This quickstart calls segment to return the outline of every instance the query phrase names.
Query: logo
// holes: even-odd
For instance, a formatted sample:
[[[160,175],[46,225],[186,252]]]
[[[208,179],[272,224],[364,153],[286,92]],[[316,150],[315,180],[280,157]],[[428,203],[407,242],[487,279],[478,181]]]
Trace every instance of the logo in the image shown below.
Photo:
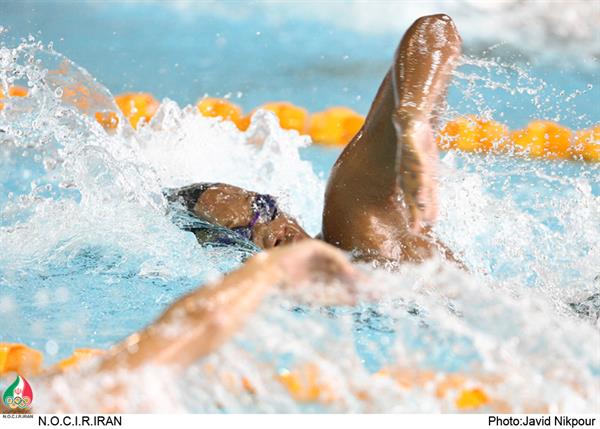
[[[3,397],[4,404],[9,408],[15,410],[19,409],[22,410],[30,410],[33,399],[33,392],[31,386],[25,378],[19,375],[18,374],[15,380],[4,392]]]

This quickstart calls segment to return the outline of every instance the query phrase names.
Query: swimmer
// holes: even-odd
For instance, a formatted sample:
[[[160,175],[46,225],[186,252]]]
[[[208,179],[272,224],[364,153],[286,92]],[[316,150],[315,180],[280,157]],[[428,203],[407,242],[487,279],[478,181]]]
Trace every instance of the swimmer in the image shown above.
[[[294,219],[279,209],[274,198],[224,184],[202,184],[180,189],[171,194],[170,199],[178,200],[198,217],[231,229],[266,250],[250,258],[237,270],[188,294],[174,303],[153,323],[118,344],[92,367],[84,369],[91,373],[136,370],[148,364],[183,368],[214,351],[229,338],[255,310],[266,295],[276,287],[291,291],[320,279],[330,288],[336,282],[342,286],[326,304],[354,305],[353,286],[361,275],[340,250],[357,251],[360,258],[370,260],[419,261],[438,250],[451,259],[451,254],[429,234],[437,213],[437,150],[433,136],[435,113],[444,99],[450,71],[459,55],[461,40],[451,19],[444,14],[419,18],[407,31],[396,53],[394,64],[384,79],[362,128],[342,153],[334,166],[326,191],[321,239],[331,245],[310,238]],[[52,386],[62,374],[54,373],[41,377],[38,381]],[[95,400],[107,397],[107,392],[98,387]],[[55,411],[70,411],[59,407],[65,404],[54,403]]]
[[[288,243],[299,241],[310,237],[302,228],[295,219],[279,209],[275,198],[269,195],[256,193],[231,185],[219,183],[212,184],[204,183],[189,186],[172,191],[167,194],[169,200],[173,202],[178,201],[191,213],[203,220],[230,229],[242,238],[249,240],[262,249],[267,249]],[[199,240],[203,240],[203,231],[192,228]],[[216,237],[217,242],[223,239]]]
[[[419,18],[406,32],[395,54],[394,63],[381,84],[362,129],[356,134],[335,163],[326,189],[322,231],[318,238],[341,249],[354,252],[358,259],[366,260],[419,262],[438,252],[455,262],[452,252],[432,237],[431,228],[437,216],[437,170],[438,154],[433,132],[436,116],[444,101],[450,74],[461,52],[461,39],[451,18],[446,15],[434,15]],[[171,199],[179,198],[188,209],[200,218],[235,231],[264,249],[310,238],[293,218],[279,210],[273,198],[225,184],[196,184],[173,192]]]

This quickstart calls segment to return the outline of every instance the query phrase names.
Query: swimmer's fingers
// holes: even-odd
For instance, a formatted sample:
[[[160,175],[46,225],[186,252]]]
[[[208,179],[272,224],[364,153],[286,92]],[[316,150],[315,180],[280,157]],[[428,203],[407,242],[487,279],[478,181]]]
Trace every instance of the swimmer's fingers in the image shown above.
[[[360,275],[359,271],[354,267],[344,253],[333,248],[325,247],[317,250],[308,262],[307,267],[311,272],[309,273],[311,280],[337,281],[342,283],[353,284],[359,279]]]
[[[281,269],[283,280],[282,285],[284,289],[297,289],[302,286],[318,282],[328,284],[339,284],[353,287],[362,278],[362,274],[355,268],[343,252],[325,243],[311,239],[295,244],[283,246],[274,252],[278,252],[278,265]]]
[[[352,264],[343,252],[331,246],[318,241],[316,245],[310,244],[304,263],[308,281],[315,281],[319,280],[328,281],[337,280],[343,283],[353,283],[359,276],[359,272]]]
[[[286,295],[296,303],[309,306],[313,305],[324,306],[346,306],[351,307],[355,306],[359,303],[358,294],[355,290],[349,289],[347,285],[336,283],[329,283],[325,284],[320,282],[316,282],[307,285],[301,289],[287,291]]]

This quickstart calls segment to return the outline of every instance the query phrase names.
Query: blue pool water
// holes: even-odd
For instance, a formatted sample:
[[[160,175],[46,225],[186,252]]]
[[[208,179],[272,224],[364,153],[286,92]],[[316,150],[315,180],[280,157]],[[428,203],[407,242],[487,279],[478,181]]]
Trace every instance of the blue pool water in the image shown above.
[[[383,33],[377,32],[375,21],[371,32],[354,31],[329,20],[318,20],[299,5],[288,5],[289,12],[281,11],[282,7],[234,2],[224,5],[183,3],[178,7],[162,2],[124,4],[93,2],[20,2],[2,3],[2,25],[9,30],[7,37],[14,41],[31,34],[43,41],[52,41],[56,49],[86,69],[115,94],[128,91],[148,91],[160,99],[167,97],[183,104],[195,103],[202,95],[229,96],[248,111],[267,101],[286,100],[314,111],[334,105],[348,106],[365,114],[404,30],[417,17],[407,4],[393,29]],[[598,86],[587,87],[598,82],[598,68],[581,67],[580,60],[565,60],[565,53],[558,49],[555,57],[548,58],[520,52],[521,45],[508,45],[487,49],[505,41],[501,34],[496,34],[497,40],[488,42],[465,37],[465,52],[480,58],[501,56],[504,63],[518,65],[529,77],[519,77],[517,72],[492,68],[490,74],[510,86],[536,90],[543,108],[535,107],[531,95],[486,88],[480,81],[477,86],[477,98],[465,97],[464,91],[450,90],[450,105],[462,114],[481,110],[481,102],[497,114],[496,118],[515,128],[523,126],[532,118],[556,119],[570,127],[583,128],[597,121]],[[472,23],[460,14],[456,17],[449,3],[441,3],[437,9],[426,8],[420,13],[449,12],[470,37]],[[340,16],[350,13],[351,7],[340,2],[331,13]],[[385,4],[375,3],[368,10],[373,16],[385,9]],[[578,92],[583,93],[566,102],[567,97]],[[594,31],[591,43],[599,43]],[[487,12],[478,19],[491,19]]]
[[[334,15],[363,10],[357,2],[322,8],[331,14],[314,17],[296,4],[297,16],[275,5],[213,4],[13,2],[0,4],[0,25],[9,30],[2,36],[3,48],[21,45],[22,52],[0,50],[0,77],[3,83],[16,75],[35,89],[31,98],[12,102],[0,117],[0,189],[0,342],[22,342],[44,351],[46,363],[53,363],[80,347],[106,348],[155,319],[171,301],[202,283],[238,266],[249,253],[248,248],[207,248],[172,223],[160,190],[199,181],[221,181],[272,194],[313,234],[319,233],[324,185],[340,149],[312,146],[307,138],[280,129],[273,116],[258,113],[248,134],[238,132],[231,124],[205,119],[183,108],[205,94],[230,97],[248,111],[265,101],[288,100],[314,111],[333,105],[347,105],[365,114],[403,31],[421,9],[412,4],[395,27],[375,31],[387,6],[377,3],[355,27],[340,24]],[[277,292],[229,345],[208,360],[230,371],[243,371],[268,392],[253,402],[218,390],[222,383],[199,370],[188,411],[229,411],[301,411],[265,368],[287,369],[303,362],[315,362],[337,382],[345,400],[319,408],[332,411],[400,411],[453,410],[424,391],[413,396],[369,378],[372,372],[393,365],[474,374],[487,371],[518,375],[497,389],[515,408],[535,397],[562,410],[597,410],[600,335],[596,319],[576,317],[566,304],[599,291],[600,171],[597,164],[539,161],[448,152],[441,154],[441,217],[435,233],[465,261],[471,273],[458,272],[440,261],[394,272],[362,265],[374,280],[363,287],[385,291],[379,303],[345,310],[295,304]],[[486,39],[474,34],[478,19],[462,11],[455,17],[465,40],[465,64],[455,73],[445,117],[461,113],[489,114],[515,128],[534,118],[554,119],[576,129],[598,123],[599,72],[585,55],[560,55],[567,48],[554,39],[556,53],[542,55],[493,34]],[[44,43],[53,42],[55,49],[90,72],[97,92],[148,91],[165,100],[152,123],[133,134],[127,131],[109,137],[93,120],[63,104],[54,82],[36,73],[35,59],[42,59],[41,67],[53,68],[62,58],[18,39],[31,34]],[[369,408],[357,402],[352,392],[358,385],[378,399]],[[544,45],[544,34],[522,34],[534,46]],[[84,81],[86,73],[71,65],[73,81]],[[588,396],[569,390],[570,376]],[[532,18],[551,20],[536,9]],[[442,7],[457,12],[455,2]]]

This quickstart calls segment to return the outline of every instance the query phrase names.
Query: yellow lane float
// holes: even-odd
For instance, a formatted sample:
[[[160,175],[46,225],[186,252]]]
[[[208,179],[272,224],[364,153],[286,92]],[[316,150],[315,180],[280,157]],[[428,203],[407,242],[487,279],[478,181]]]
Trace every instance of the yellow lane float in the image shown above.
[[[299,107],[287,102],[271,102],[261,106],[259,108],[271,111],[278,117],[281,128],[291,130],[295,130],[302,134],[306,133],[308,125],[309,115],[306,109]]]
[[[28,91],[26,88],[18,86],[13,86],[8,88],[8,97],[24,97],[28,95]],[[1,99],[5,98],[3,92],[0,88],[0,99]],[[0,110],[4,108],[4,104],[0,102]]]
[[[236,104],[224,99],[214,98],[202,98],[197,104],[198,109],[203,116],[210,117],[219,117],[225,120],[231,121],[242,131],[246,130],[249,124],[249,118],[245,117],[244,116],[241,108]]]
[[[135,129],[137,127],[140,121],[149,122],[157,110],[160,104],[151,94],[145,93],[125,93],[115,97],[115,100],[119,108]],[[98,114],[96,114],[96,118],[98,121]]]
[[[324,111],[313,114],[310,119],[309,134],[314,141],[327,145],[346,145],[360,129],[364,122],[364,117],[351,109],[344,107],[333,107]]]

